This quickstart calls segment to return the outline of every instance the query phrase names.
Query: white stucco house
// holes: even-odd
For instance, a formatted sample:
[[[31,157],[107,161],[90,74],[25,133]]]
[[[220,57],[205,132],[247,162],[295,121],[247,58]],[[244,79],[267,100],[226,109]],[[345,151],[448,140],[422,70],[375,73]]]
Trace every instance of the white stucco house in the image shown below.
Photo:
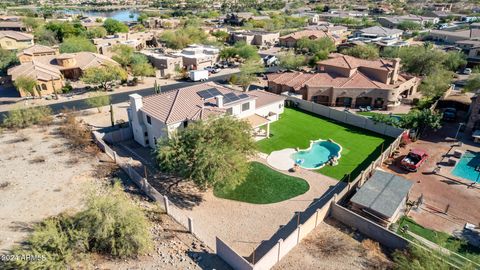
[[[209,82],[145,97],[135,94],[130,95],[130,105],[128,109],[129,120],[133,131],[135,141],[145,147],[154,148],[158,140],[169,136],[178,130],[187,127],[189,122],[217,115],[231,115],[247,121],[252,127],[252,133],[256,139],[261,139],[269,136],[269,123],[278,120],[279,116],[284,110],[285,97],[264,91],[241,92],[213,83]],[[266,129],[259,128],[266,127]]]

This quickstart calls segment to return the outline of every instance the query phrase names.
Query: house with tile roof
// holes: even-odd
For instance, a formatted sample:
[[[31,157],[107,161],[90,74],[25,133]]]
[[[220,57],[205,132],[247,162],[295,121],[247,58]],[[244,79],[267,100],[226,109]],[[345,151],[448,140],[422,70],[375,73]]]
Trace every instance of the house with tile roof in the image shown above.
[[[390,109],[399,105],[401,100],[411,98],[416,92],[420,82],[419,78],[405,74],[400,74],[400,59],[388,60],[384,59],[372,60],[365,60],[341,54],[330,54],[329,59],[317,62],[317,73],[292,72],[271,74],[267,75],[269,91],[277,94],[288,93],[302,96],[303,99],[328,106],[356,107],[367,106],[383,109]]]
[[[386,39],[398,39],[402,36],[403,32],[402,30],[398,29],[394,29],[378,26],[371,26],[373,27],[364,28],[357,31],[354,34],[355,37],[361,37],[371,39],[375,39],[379,38]]]
[[[256,139],[269,137],[269,124],[279,119],[279,114],[283,113],[285,97],[264,91],[242,92],[211,82],[201,84],[195,85],[145,97],[135,94],[130,95],[130,106],[128,110],[129,121],[133,131],[135,141],[145,147],[155,147],[157,141],[170,136],[175,132],[187,127],[190,122],[200,120],[205,120],[212,116],[229,115],[245,120],[252,126],[253,134]],[[266,130],[259,128],[266,126]]]
[[[279,45],[283,47],[287,47],[291,48],[296,46],[297,41],[303,38],[307,38],[313,40],[319,39],[322,38],[328,38],[332,40],[335,44],[339,44],[341,42],[341,38],[340,37],[336,37],[333,35],[325,31],[321,30],[316,30],[307,29],[299,31],[283,36],[282,35],[279,39]]]
[[[37,82],[36,90],[38,95],[48,95],[60,90],[64,85],[64,79],[74,80],[78,80],[86,69],[94,67],[109,65],[117,65],[119,64],[105,56],[89,52],[77,52],[79,53],[65,54],[50,54],[32,57],[30,61],[24,62],[17,66],[10,68],[7,73],[13,82],[20,77],[26,77],[35,78]],[[21,89],[19,89],[20,96],[26,96],[30,94]]]
[[[17,58],[19,59],[20,63],[30,62],[36,57],[51,55],[56,55],[60,54],[58,48],[53,48],[48,46],[40,45],[37,44],[30,47],[24,49],[17,53]]]
[[[31,46],[34,45],[34,39],[33,35],[25,33],[14,31],[0,31],[0,48],[7,50],[17,50],[26,48]]]

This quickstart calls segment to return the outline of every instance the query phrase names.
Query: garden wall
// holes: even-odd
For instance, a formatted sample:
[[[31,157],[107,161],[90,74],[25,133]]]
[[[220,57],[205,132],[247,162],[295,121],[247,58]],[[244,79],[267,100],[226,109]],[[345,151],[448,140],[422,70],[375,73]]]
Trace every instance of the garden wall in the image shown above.
[[[278,233],[283,229],[291,227],[290,232],[282,233],[286,236],[281,238],[277,241],[268,240],[264,243],[270,243],[268,249],[261,254],[258,248],[255,252],[262,256],[258,257],[255,256],[255,261],[250,263],[253,270],[262,270],[269,269],[277,263],[304,238],[322,222],[328,216],[333,215],[332,211],[333,207],[349,193],[352,192],[362,185],[373,173],[376,168],[382,164],[388,157],[399,145],[401,141],[401,133],[390,146],[386,148],[382,154],[365,170],[355,179],[351,182],[346,184],[340,181],[333,191],[335,195],[326,200],[319,199],[303,212],[302,221],[298,226],[289,226],[290,222],[277,232]],[[239,265],[238,264],[242,257],[236,253],[232,249],[228,247],[231,252],[228,252],[229,257],[223,257],[225,252],[221,249],[228,248],[223,245],[216,247],[218,255],[228,263],[235,269],[245,269],[243,264]],[[403,246],[395,241],[395,236],[386,236],[382,238],[372,238],[387,246]],[[387,235],[392,233],[382,227],[379,227],[387,232],[380,231]],[[239,257],[234,260],[230,257],[236,254]],[[339,211],[337,208],[337,216]],[[369,237],[371,236],[365,233]]]
[[[349,210],[334,202],[331,207],[331,217],[350,227],[357,229],[363,234],[389,248],[396,249],[404,249],[409,245],[410,241],[395,233]]]
[[[404,130],[399,128],[394,127],[383,123],[376,123],[369,118],[358,115],[348,112],[337,110],[333,108],[323,105],[290,96],[286,96],[287,100],[291,101],[298,105],[298,108],[333,120],[351,125],[378,133],[384,135],[395,138],[402,134]]]
[[[193,220],[189,217],[183,214],[180,209],[170,202],[169,201],[168,197],[162,194],[155,189],[142,174],[144,168],[132,165],[132,159],[130,158],[121,157],[109,146],[105,143],[104,138],[105,134],[94,131],[92,133],[93,139],[100,149],[106,153],[129,177],[144,194],[159,205],[164,211],[176,221],[187,229],[190,233],[194,235],[208,246],[214,250],[216,245],[215,241],[205,236],[200,232],[202,232],[201,228],[197,228],[194,230]]]
[[[384,160],[399,146],[403,130],[375,124],[367,118],[335,110],[328,107],[301,100],[295,99],[299,104],[300,108],[338,121],[374,131],[384,135],[397,137],[393,143],[365,170],[361,172],[359,176],[350,183],[339,182],[328,194],[324,194],[302,213],[301,223],[297,224],[296,217],[280,229],[272,238],[262,243],[255,251],[250,262],[221,240],[216,238],[213,243],[201,233],[201,228],[194,229],[192,220],[180,212],[173,204],[169,203],[168,198],[155,190],[136,168],[131,165],[131,159],[118,157],[117,153],[104,142],[104,134],[94,131],[93,136],[96,143],[109,156],[126,172],[137,186],[150,198],[158,203],[173,218],[210,247],[215,250],[217,254],[234,269],[249,270],[257,270],[270,269],[278,262],[329,215],[337,201],[342,199],[349,192],[354,190],[363,183]],[[348,223],[356,220],[344,218]],[[341,210],[336,209],[336,214],[341,213]],[[277,234],[284,236],[277,239]]]

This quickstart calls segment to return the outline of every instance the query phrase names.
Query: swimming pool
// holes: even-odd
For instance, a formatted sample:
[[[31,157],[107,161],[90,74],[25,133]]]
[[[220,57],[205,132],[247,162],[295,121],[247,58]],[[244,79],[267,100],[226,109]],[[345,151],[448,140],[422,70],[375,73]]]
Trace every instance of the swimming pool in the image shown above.
[[[337,161],[340,157],[340,153],[343,148],[338,144],[330,140],[319,140],[315,141],[312,141],[309,149],[297,151],[296,153],[292,154],[291,158],[301,167],[307,169],[317,169],[323,167],[328,161],[334,157],[335,157]]]
[[[480,182],[480,168],[480,152],[465,151],[461,158],[455,167],[452,171],[452,174],[459,177],[475,182]]]

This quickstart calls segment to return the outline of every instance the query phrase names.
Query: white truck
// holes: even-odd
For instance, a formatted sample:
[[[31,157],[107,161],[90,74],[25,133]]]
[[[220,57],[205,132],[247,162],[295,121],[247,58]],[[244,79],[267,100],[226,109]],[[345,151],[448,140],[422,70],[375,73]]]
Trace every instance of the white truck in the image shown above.
[[[189,72],[189,79],[194,82],[202,81],[206,81],[209,77],[209,71],[207,70],[193,70]]]

